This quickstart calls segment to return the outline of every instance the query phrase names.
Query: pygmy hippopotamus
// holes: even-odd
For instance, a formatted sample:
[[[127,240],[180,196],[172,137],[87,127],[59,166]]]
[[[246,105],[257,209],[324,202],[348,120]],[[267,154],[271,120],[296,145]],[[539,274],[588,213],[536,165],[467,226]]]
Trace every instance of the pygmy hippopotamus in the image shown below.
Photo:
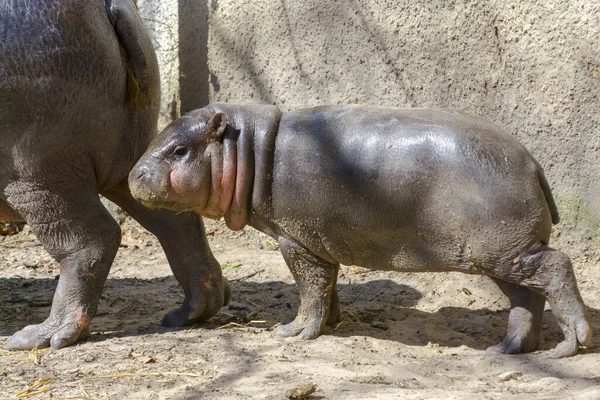
[[[169,326],[185,325],[211,317],[228,301],[229,289],[208,246],[201,218],[196,213],[180,214],[165,210],[148,210],[131,197],[127,183],[128,173],[156,134],[160,92],[158,67],[152,43],[132,0],[45,0],[35,1],[0,2],[0,221],[26,221],[46,249],[60,264],[60,276],[49,317],[39,325],[31,325],[16,333],[5,344],[7,349],[28,349],[51,345],[56,348],[69,345],[88,334],[88,326],[96,311],[105,280],[121,240],[120,228],[100,202],[99,193],[114,202],[158,237],[175,275],[186,291],[183,304],[166,315],[162,324]]]
[[[458,271],[489,276],[511,301],[507,338],[489,350],[504,353],[530,352],[538,348],[545,300],[549,302],[566,339],[553,351],[556,358],[576,354],[580,345],[589,345],[592,333],[569,258],[562,252],[548,247],[552,224],[559,220],[556,206],[540,165],[521,144],[489,122],[454,111],[351,106],[318,107],[285,113],[270,105],[216,103],[191,112],[169,125],[152,143],[131,172],[129,180],[133,196],[147,206],[195,212],[210,218],[224,218],[230,229],[239,230],[247,224],[275,238],[296,281],[302,302],[295,321],[277,328],[275,333],[284,337],[296,335],[303,339],[316,338],[326,326],[340,320],[336,280],[340,263],[375,269],[405,271]]]

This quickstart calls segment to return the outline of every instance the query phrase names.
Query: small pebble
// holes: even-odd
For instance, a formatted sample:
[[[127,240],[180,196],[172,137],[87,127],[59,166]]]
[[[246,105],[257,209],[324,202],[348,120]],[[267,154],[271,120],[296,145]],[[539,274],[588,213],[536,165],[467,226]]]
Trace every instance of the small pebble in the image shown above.
[[[383,330],[388,330],[389,328],[389,327],[386,323],[379,321],[373,321],[370,325],[375,328]]]
[[[299,385],[293,389],[292,389],[286,393],[286,398],[293,400],[300,400],[304,399],[308,397],[316,391],[316,385],[311,382],[310,383],[306,383]]]
[[[35,268],[39,267],[39,265],[37,261],[29,260],[25,261],[24,262],[25,267],[30,268]]]
[[[499,375],[498,376],[498,380],[501,381],[507,381],[516,379],[522,376],[523,375],[522,372],[518,371],[511,371],[503,373]]]

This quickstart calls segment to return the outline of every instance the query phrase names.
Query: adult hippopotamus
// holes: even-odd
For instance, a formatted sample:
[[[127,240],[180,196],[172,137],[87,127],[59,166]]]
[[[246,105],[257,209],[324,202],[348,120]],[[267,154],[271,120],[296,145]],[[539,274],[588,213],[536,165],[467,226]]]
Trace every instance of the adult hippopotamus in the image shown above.
[[[520,143],[487,121],[453,111],[350,106],[317,107],[282,114],[275,106],[216,103],[189,113],[172,123],[154,140],[129,175],[133,196],[148,206],[183,211],[194,211],[211,218],[223,217],[230,228],[237,230],[249,225],[277,239],[299,289],[302,304],[294,321],[275,330],[276,335],[315,339],[327,325],[341,320],[335,283],[340,263],[376,269],[406,271],[457,271],[490,276],[511,301],[507,338],[490,350],[505,353],[529,352],[538,348],[544,304],[547,299],[566,338],[554,351],[556,357],[574,355],[580,346],[590,344],[592,332],[568,256],[548,246],[552,224],[559,220],[552,194],[539,164]]]
[[[0,221],[25,220],[51,255],[60,263],[60,277],[49,317],[42,324],[29,326],[14,334],[5,345],[9,349],[27,349],[51,345],[56,348],[69,345],[88,334],[89,321],[94,317],[105,280],[121,239],[120,228],[101,203],[98,192],[116,203],[159,238],[176,278],[184,286],[185,298],[183,304],[166,315],[162,324],[169,326],[185,325],[211,317],[227,302],[229,290],[220,269],[207,244],[201,219],[197,214],[177,214],[164,210],[150,211],[131,198],[127,183],[128,173],[155,135],[160,95],[158,66],[151,40],[131,0],[41,0],[43,1],[0,1]]]

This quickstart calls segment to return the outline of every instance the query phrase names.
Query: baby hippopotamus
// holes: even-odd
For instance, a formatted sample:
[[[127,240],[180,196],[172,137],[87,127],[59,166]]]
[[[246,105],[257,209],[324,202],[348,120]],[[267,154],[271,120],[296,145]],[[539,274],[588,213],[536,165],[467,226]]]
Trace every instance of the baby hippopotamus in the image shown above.
[[[224,218],[230,229],[239,230],[249,225],[275,238],[299,288],[301,304],[296,320],[275,330],[276,335],[313,339],[323,332],[325,325],[340,321],[336,280],[340,263],[374,269],[412,272],[427,271],[458,271],[489,276],[511,301],[507,338],[489,350],[502,353],[531,352],[539,347],[544,300],[548,301],[566,339],[555,348],[554,357],[575,355],[580,345],[590,344],[592,332],[568,255],[548,246],[552,224],[559,221],[558,211],[540,165],[521,144],[490,122],[455,111],[353,106],[328,106],[283,113],[271,105],[215,103],[189,113],[169,125],[153,142],[129,175],[132,195],[147,206],[195,212],[210,218]]]

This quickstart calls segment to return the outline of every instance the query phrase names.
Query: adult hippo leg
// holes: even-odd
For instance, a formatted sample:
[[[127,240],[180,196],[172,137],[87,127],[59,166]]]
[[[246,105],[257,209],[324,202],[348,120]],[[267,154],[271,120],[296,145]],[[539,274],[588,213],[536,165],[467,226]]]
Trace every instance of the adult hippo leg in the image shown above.
[[[282,254],[296,281],[300,296],[301,303],[299,311],[295,319],[290,323],[279,327],[275,330],[275,334],[282,337],[297,336],[301,339],[313,339],[319,336],[327,323],[332,324],[340,321],[340,313],[336,286],[339,264],[333,264],[319,258],[306,249],[283,237],[279,242]]]
[[[158,238],[166,255],[174,275],[185,291],[185,299],[181,307],[172,310],[163,317],[162,324],[169,327],[190,325],[196,322],[207,320],[219,311],[231,299],[231,292],[227,281],[223,278],[220,266],[210,250],[206,237],[202,219],[199,215],[192,213],[177,213],[166,210],[152,210],[143,206],[132,198],[125,181],[117,187],[102,193],[106,197],[115,203]]]
[[[488,352],[512,354],[523,352],[529,352],[537,350],[539,346],[543,312],[546,299],[543,295],[534,292],[524,287],[502,281],[497,279],[493,279],[502,291],[509,299],[511,304],[511,308],[508,320],[508,325],[506,337],[500,344],[487,349]]]
[[[118,249],[121,237],[119,226],[100,202],[94,182],[82,181],[71,176],[57,182],[21,182],[10,184],[5,191],[9,204],[24,217],[39,240],[46,249],[60,264],[60,276],[52,304],[50,315],[42,324],[28,326],[13,335],[4,346],[8,349],[19,350],[48,347],[59,348],[70,345],[87,335],[89,324],[96,312],[100,296],[112,262]]]
[[[545,297],[549,303],[553,313],[565,336],[565,340],[556,347],[553,354],[555,358],[565,357],[576,354],[579,345],[587,345],[591,342],[592,333],[585,307],[577,286],[571,262],[566,254],[548,247],[544,245],[537,249],[524,254],[520,255],[518,261],[508,268],[504,269],[503,277],[496,275],[496,277],[530,289]]]
[[[339,269],[339,265],[336,266],[334,285],[331,294],[329,314],[326,324],[330,326],[335,325],[341,321],[341,312],[339,304],[339,299],[336,286]]]

